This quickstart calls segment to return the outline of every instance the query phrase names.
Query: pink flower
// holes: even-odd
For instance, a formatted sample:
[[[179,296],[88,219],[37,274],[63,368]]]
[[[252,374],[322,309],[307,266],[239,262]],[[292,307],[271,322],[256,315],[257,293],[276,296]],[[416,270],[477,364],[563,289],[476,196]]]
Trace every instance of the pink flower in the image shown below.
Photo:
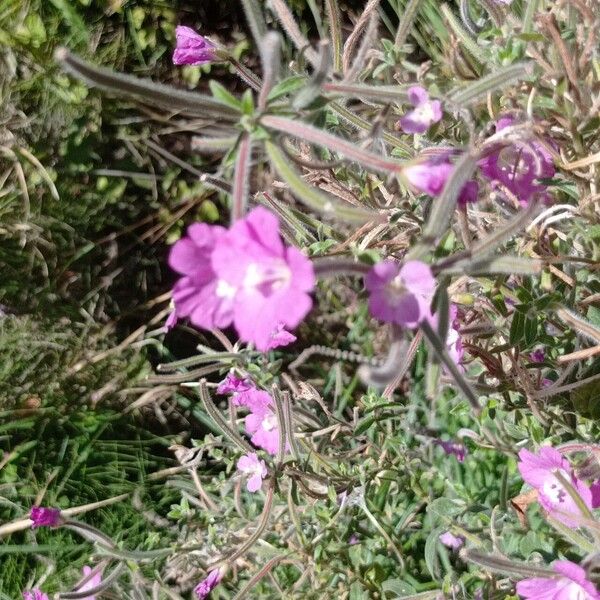
[[[221,579],[221,574],[219,568],[210,572],[206,578],[197,585],[194,589],[194,591],[197,596],[198,600],[202,600],[206,599],[212,590],[220,583]]]
[[[553,569],[560,577],[541,577],[526,579],[518,582],[516,587],[518,595],[527,600],[600,600],[600,594],[593,584],[588,580],[585,570],[571,561],[561,560],[553,563]]]
[[[102,583],[102,573],[103,572],[99,571],[85,583],[77,589],[77,592],[83,592],[95,589]],[[83,566],[83,576],[88,577],[92,573],[93,569],[88,566]],[[81,599],[82,600],[97,600],[95,595],[91,595]]]
[[[457,536],[453,535],[449,530],[439,536],[440,542],[453,550],[457,550],[461,548],[464,544],[465,540],[462,536]]]
[[[56,508],[43,507],[39,506],[35,506],[31,508],[30,519],[33,521],[32,528],[36,528],[45,526],[50,527],[58,527],[61,523],[61,516],[60,509]]]
[[[428,265],[419,261],[408,261],[401,267],[397,262],[390,260],[385,260],[374,265],[365,278],[365,286],[369,293],[369,309],[372,315],[384,322],[390,322],[410,328],[414,328],[431,313],[430,308],[436,285],[435,279]]]
[[[414,86],[408,89],[409,101],[415,108],[404,115],[398,122],[402,130],[407,133],[424,133],[433,124],[440,121],[442,117],[441,101],[435,100],[430,100],[427,92],[422,86]]]
[[[266,209],[258,207],[239,220],[227,231],[220,227],[196,224],[188,228],[188,235],[174,245],[169,258],[170,267],[184,275],[173,288],[173,297],[178,317],[189,317],[193,324],[203,329],[224,328],[233,323],[241,340],[254,343],[261,352],[268,349],[280,327],[295,328],[312,308],[311,293],[316,282],[311,261],[296,248],[284,246],[280,237],[278,219]]]
[[[316,282],[311,261],[295,247],[284,247],[279,232],[279,223],[277,217],[262,207],[257,207],[244,218],[237,221],[218,243],[212,256],[212,264],[220,279],[228,288],[234,290],[233,322],[241,340],[254,343],[259,350],[266,350],[279,326],[293,329],[301,322],[312,307],[311,293]]]
[[[172,60],[175,65],[200,65],[209,63],[215,60],[215,46],[211,41],[195,32],[193,29],[185,26],[176,26],[176,47],[173,55]]]
[[[269,453],[273,455],[277,454],[279,446],[279,430],[277,418],[273,408],[273,402],[271,397],[268,393],[258,390],[242,393],[237,398],[240,404],[247,406],[251,411],[245,418],[245,425],[247,433],[251,435],[251,442],[256,446],[265,450]]]
[[[537,455],[525,449],[520,450],[518,467],[524,481],[537,490],[540,504],[551,516],[569,527],[577,527],[581,512],[576,503],[567,490],[556,476],[559,472],[565,480],[569,481],[588,508],[592,508],[592,493],[586,485],[575,477],[570,464],[556,449],[549,447],[542,447]]]
[[[541,143],[534,140],[527,142],[523,141],[509,146],[501,146],[479,162],[483,174],[494,183],[502,185],[518,198],[521,204],[526,204],[535,196],[547,197],[546,186],[537,182],[538,178],[550,178],[554,176],[555,172],[552,156]],[[496,126],[497,132],[514,124],[516,120],[511,116],[505,116],[497,121]]]
[[[448,161],[447,156],[407,166],[403,171],[402,174],[410,186],[420,192],[422,192],[434,197],[441,194],[447,181],[454,169],[454,165]],[[465,183],[462,189],[457,202],[459,206],[465,206],[469,203],[473,203],[477,201],[479,188],[478,184],[475,180],[470,180]]]
[[[249,492],[253,493],[259,490],[262,485],[262,481],[266,476],[268,472],[264,460],[258,458],[257,453],[250,453],[243,456],[237,461],[237,469],[245,474],[250,475],[246,485]]]
[[[247,378],[242,379],[236,376],[234,372],[230,371],[226,376],[224,380],[220,382],[217,388],[217,393],[222,395],[229,394],[235,395],[254,389],[253,383]]]
[[[280,323],[274,332],[271,333],[270,338],[266,350],[271,350],[280,347],[286,346],[296,341],[297,337],[284,329],[283,323]]]
[[[23,592],[23,600],[49,600],[48,595],[43,592],[38,588],[37,588]]]

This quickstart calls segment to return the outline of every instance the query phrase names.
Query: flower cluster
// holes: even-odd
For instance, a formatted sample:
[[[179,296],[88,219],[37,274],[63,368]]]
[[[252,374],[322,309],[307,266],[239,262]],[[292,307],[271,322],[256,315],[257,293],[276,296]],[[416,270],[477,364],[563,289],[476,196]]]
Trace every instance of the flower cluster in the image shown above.
[[[61,514],[60,509],[49,507],[33,506],[30,512],[30,518],[32,522],[32,528],[47,527],[56,527],[60,525],[61,521]]]
[[[273,455],[277,454],[279,447],[279,428],[277,418],[274,409],[274,401],[268,393],[258,389],[248,380],[241,380],[231,374],[219,385],[219,389],[231,393],[231,401],[234,405],[247,408],[249,412],[245,418],[245,428],[253,444]],[[246,466],[250,463],[245,462]]]
[[[506,191],[514,196],[524,206],[536,197],[548,202],[549,197],[545,185],[538,180],[554,177],[555,169],[551,154],[541,142],[533,140],[511,143],[504,142],[496,144],[484,158],[479,161],[480,172],[490,183],[493,188]],[[450,157],[457,152],[452,149],[446,149],[438,155],[430,159],[409,165],[403,171],[402,176],[408,186],[419,192],[435,197],[441,194],[447,181],[455,169]],[[479,185],[476,180],[470,180],[463,186],[457,201],[460,207],[478,201]],[[505,115],[496,122],[496,132],[516,124],[514,117]]]
[[[262,207],[257,207],[226,230],[222,227],[198,223],[191,225],[186,235],[173,246],[169,258],[170,267],[182,275],[173,290],[176,318],[189,318],[192,324],[203,329],[225,328],[233,324],[241,340],[253,344],[263,352],[292,342],[295,338],[283,328],[296,328],[312,307],[311,293],[316,283],[312,263],[297,248],[284,246],[279,233],[279,223],[277,217]]]

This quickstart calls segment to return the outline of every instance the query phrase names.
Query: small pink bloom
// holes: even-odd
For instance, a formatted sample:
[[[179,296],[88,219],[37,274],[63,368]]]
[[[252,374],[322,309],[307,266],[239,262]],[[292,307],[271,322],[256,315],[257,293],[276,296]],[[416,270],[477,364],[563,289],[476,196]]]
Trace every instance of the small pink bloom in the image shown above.
[[[246,486],[249,492],[253,493],[258,491],[262,485],[262,480],[266,477],[268,472],[264,460],[258,458],[257,453],[250,453],[243,456],[237,461],[237,469],[243,473],[250,476],[247,482]]]
[[[520,450],[518,467],[524,481],[537,490],[540,504],[551,516],[569,527],[576,528],[581,512],[576,503],[567,490],[556,476],[559,472],[572,486],[576,490],[587,507],[592,508],[592,492],[584,483],[575,477],[570,462],[555,449],[550,447],[542,447],[537,455],[525,449]]]
[[[183,275],[172,290],[177,317],[188,317],[195,326],[205,329],[224,328],[233,323],[241,340],[254,343],[258,350],[265,351],[277,333],[279,326],[293,329],[301,322],[312,307],[311,293],[316,282],[311,261],[296,248],[284,246],[279,233],[279,223],[277,217],[262,207],[256,207],[244,218],[237,221],[229,230],[204,224],[194,224],[188,230],[187,235],[173,246],[169,259],[170,266]]]
[[[256,446],[265,450],[269,453],[273,455],[277,454],[279,446],[279,429],[276,414],[270,407],[265,406],[252,411],[245,419],[245,426],[248,434],[251,434],[251,442]]]
[[[534,141],[522,141],[509,146],[503,145],[483,159],[479,163],[482,173],[495,184],[500,184],[510,191],[523,204],[527,204],[533,197],[538,196],[547,199],[546,186],[538,182],[538,178],[553,178],[555,171],[552,156],[540,142]],[[516,124],[513,116],[506,116],[499,119],[496,124],[496,132]]]
[[[440,159],[434,159],[408,166],[403,170],[402,174],[410,186],[416,190],[427,194],[434,197],[438,196],[442,193],[447,181],[454,169],[454,165],[447,160],[447,156]],[[464,207],[469,203],[473,203],[477,201],[479,188],[478,183],[473,180],[469,180],[464,185],[457,200],[457,204]]]
[[[561,560],[553,563],[553,570],[560,576],[556,577],[539,577],[526,579],[518,582],[516,588],[519,595],[526,600],[600,600],[600,594],[593,584],[587,578],[585,570],[571,561]]]
[[[176,46],[172,60],[175,65],[200,65],[209,63],[215,60],[215,46],[211,41],[195,32],[193,29],[185,26],[177,26],[176,31]]]
[[[23,600],[49,600],[48,595],[43,592],[38,588],[34,588],[34,589],[23,592]]]
[[[224,380],[220,382],[217,388],[217,393],[221,395],[230,394],[236,395],[254,389],[253,383],[247,378],[242,379],[236,376],[234,372],[230,371],[226,376]]]
[[[349,539],[348,541],[349,545],[354,545],[358,543],[359,543],[359,539],[357,535],[356,534],[352,534]]]
[[[426,90],[419,86],[412,86],[408,91],[409,101],[415,108],[407,113],[400,119],[398,123],[402,130],[407,133],[424,133],[433,124],[440,121],[442,118],[441,102],[437,100],[430,100],[429,96]]]
[[[219,568],[210,572],[206,578],[197,585],[194,589],[194,591],[197,596],[198,600],[204,600],[208,597],[210,593],[220,582],[222,577]]]
[[[296,341],[297,337],[284,329],[282,322],[277,327],[275,331],[271,334],[270,339],[267,345],[266,350],[271,350],[280,347],[286,346]]]
[[[369,293],[369,309],[372,315],[384,322],[390,322],[410,328],[414,328],[431,313],[430,306],[435,292],[436,282],[429,266],[420,261],[409,261],[400,267],[397,262],[390,260],[385,260],[374,265],[365,278],[365,286]]]
[[[462,536],[457,536],[453,535],[449,530],[439,536],[440,542],[453,550],[457,550],[461,548],[464,544],[465,540]]]
[[[61,521],[61,516],[60,509],[47,507],[35,506],[31,508],[30,519],[33,521],[32,528],[45,527],[43,526],[52,527],[56,527],[60,525]]]
[[[102,573],[103,572],[99,571],[85,583],[77,589],[77,592],[83,592],[95,589],[102,583]],[[90,566],[83,566],[83,574],[84,578],[89,576],[93,570]],[[96,595],[91,595],[81,599],[82,600],[96,600]]]

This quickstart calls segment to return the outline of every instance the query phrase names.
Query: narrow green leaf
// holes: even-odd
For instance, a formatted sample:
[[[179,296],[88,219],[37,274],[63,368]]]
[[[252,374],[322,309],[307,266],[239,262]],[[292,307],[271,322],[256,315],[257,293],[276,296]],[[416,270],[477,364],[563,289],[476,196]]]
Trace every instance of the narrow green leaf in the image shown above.
[[[71,53],[64,48],[59,48],[55,54],[55,58],[61,64],[62,68],[89,84],[117,94],[133,97],[146,104],[155,105],[170,111],[177,111],[185,115],[208,117],[215,117],[224,122],[234,122],[238,119],[236,112],[229,106],[213,98],[194,92],[183,90],[126,74],[115,72],[107,68],[96,66]]]
[[[348,97],[363,98],[385,102],[390,101],[400,103],[406,103],[408,100],[407,86],[392,85],[386,86],[379,86],[357,83],[334,82],[332,83],[327,83],[322,86],[323,91],[341,95],[346,98]]]
[[[402,162],[382,157],[369,151],[363,149],[353,143],[321,130],[309,124],[283,117],[271,115],[265,115],[260,122],[266,127],[324,147],[360,164],[365,167],[383,173],[400,173],[405,166]]]
[[[265,145],[268,156],[277,172],[289,186],[291,191],[296,197],[310,208],[322,214],[338,218],[345,221],[362,223],[381,220],[381,214],[343,204],[335,199],[324,194],[312,186],[306,183],[295,169],[290,164],[284,153],[272,142],[266,140]]]
[[[474,82],[469,83],[466,87],[461,87],[456,89],[449,94],[448,99],[453,103],[459,106],[466,106],[479,99],[487,94],[498,90],[505,91],[512,83],[523,80],[533,73],[533,62],[527,61],[503,67],[481,78]]]

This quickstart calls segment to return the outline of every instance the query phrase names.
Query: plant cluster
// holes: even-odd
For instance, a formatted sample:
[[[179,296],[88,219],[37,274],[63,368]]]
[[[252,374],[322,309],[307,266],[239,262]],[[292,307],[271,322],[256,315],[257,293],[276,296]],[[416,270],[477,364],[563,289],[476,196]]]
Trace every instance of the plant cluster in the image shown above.
[[[348,32],[337,0],[309,4],[319,40],[313,43],[284,0],[271,0],[267,8],[252,0],[241,0],[261,63],[260,73],[244,64],[226,47],[184,25],[177,27],[173,63],[195,67],[228,62],[248,88],[240,97],[212,79],[209,94],[172,87],[98,66],[63,48],[55,56],[64,69],[85,82],[186,122],[192,150],[213,159],[198,178],[230,212],[224,223],[194,222],[172,247],[167,262],[178,275],[164,327],[147,335],[167,342],[178,329],[200,329],[201,341],[194,355],[159,365],[140,401],[173,399],[203,422],[210,432],[172,450],[179,464],[170,482],[182,497],[166,515],[153,514],[155,548],[129,546],[125,535],[114,539],[76,515],[78,510],[35,505],[27,517],[4,527],[74,533],[93,545],[83,577],[58,597],[183,598],[330,597],[334,589],[342,598],[593,600],[600,598],[597,557],[600,550],[600,449],[597,423],[600,371],[598,183],[600,68],[596,31],[600,15],[594,0],[460,1],[456,7],[428,0],[368,1]],[[24,597],[43,600],[55,591],[34,580]]]

